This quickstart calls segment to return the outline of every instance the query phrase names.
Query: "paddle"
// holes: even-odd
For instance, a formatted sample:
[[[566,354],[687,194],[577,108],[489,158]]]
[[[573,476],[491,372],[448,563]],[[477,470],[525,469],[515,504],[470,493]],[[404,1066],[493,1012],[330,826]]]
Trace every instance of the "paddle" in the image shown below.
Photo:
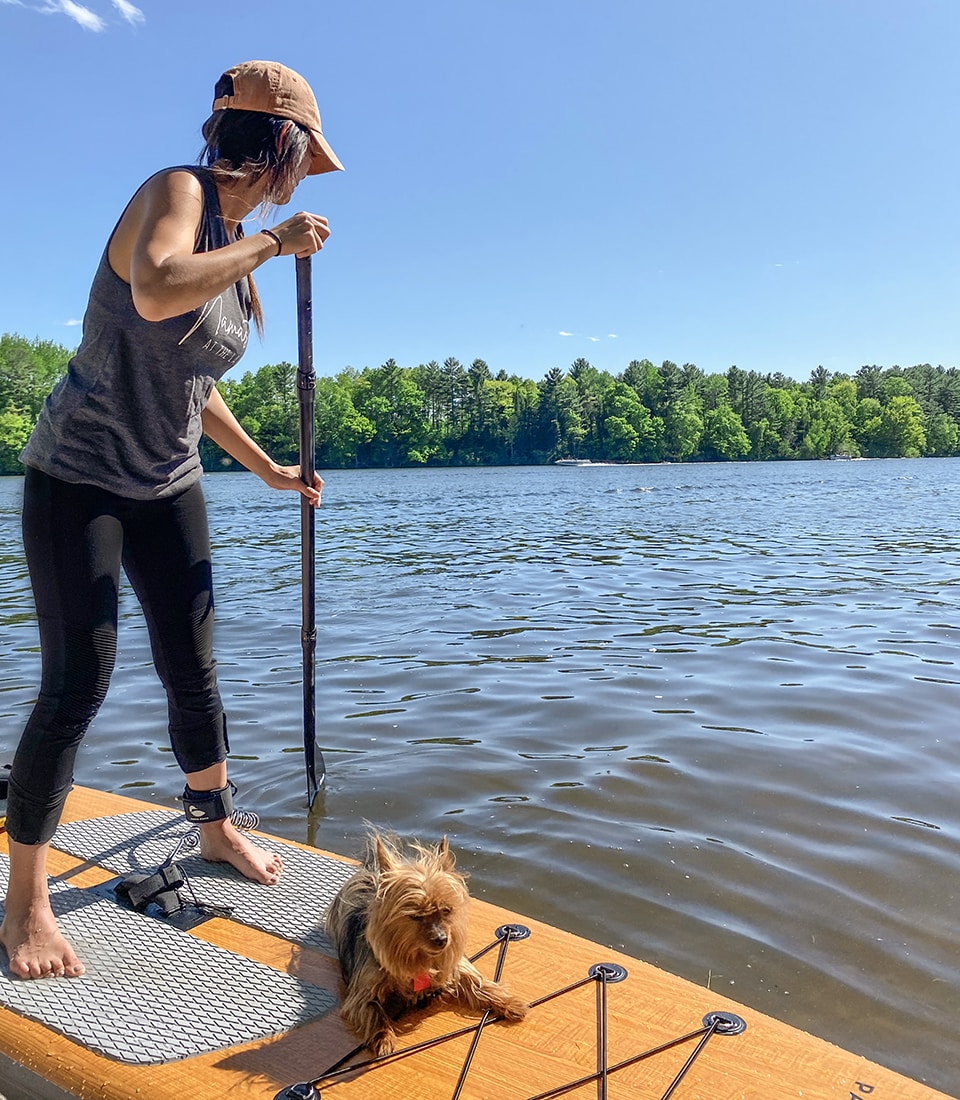
[[[315,724],[316,635],[315,616],[315,510],[305,497],[301,497],[302,648],[303,654],[303,726],[307,789],[307,808],[311,810],[325,777],[325,766],[322,753],[316,741]],[[315,472],[315,427],[314,416],[316,379],[313,363],[312,302],[312,270],[310,257],[298,258],[296,264],[298,330],[298,361],[297,378],[300,424],[299,446],[301,479],[307,485],[313,485]]]

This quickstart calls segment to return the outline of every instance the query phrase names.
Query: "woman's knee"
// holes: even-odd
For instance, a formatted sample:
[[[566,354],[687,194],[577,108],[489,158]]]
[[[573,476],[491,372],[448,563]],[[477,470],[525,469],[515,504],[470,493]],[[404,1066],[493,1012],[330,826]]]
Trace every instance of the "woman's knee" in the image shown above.
[[[82,732],[98,712],[106,697],[116,660],[117,644],[116,629],[111,625],[85,630],[65,628],[59,624],[53,630],[48,622],[41,621],[41,641],[43,653],[43,664],[38,702],[47,723],[59,729],[80,727]]]

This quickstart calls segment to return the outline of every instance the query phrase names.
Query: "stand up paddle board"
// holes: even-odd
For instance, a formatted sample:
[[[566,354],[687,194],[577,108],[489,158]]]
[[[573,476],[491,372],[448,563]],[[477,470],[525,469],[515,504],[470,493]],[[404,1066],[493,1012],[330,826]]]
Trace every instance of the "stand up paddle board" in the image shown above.
[[[721,1100],[801,1097],[811,1100],[944,1100],[944,1094],[648,964],[477,899],[472,902],[469,952],[482,972],[505,981],[532,1006],[521,1024],[484,1021],[430,1004],[403,1017],[399,1049],[389,1058],[372,1061],[338,1020],[339,968],[323,929],[325,910],[356,864],[342,857],[259,833],[258,842],[282,853],[286,871],[280,886],[267,887],[248,882],[228,867],[201,861],[182,813],[79,787],[72,792],[50,856],[51,897],[59,922],[88,968],[81,978],[40,981],[13,980],[0,951],[0,1092],[10,1100],[131,1100],[144,1097],[249,1100],[431,1100],[448,1097],[537,1100],[561,1096]],[[7,882],[6,837],[0,834],[0,878]],[[166,864],[166,880],[149,881]],[[138,883],[154,900],[137,896]]]

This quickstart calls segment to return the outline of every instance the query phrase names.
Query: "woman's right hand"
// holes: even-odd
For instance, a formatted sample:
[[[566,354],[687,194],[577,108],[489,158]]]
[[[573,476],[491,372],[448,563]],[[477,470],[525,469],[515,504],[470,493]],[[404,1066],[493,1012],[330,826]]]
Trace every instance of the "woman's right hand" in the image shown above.
[[[281,245],[279,255],[287,255],[292,254],[302,258],[310,256],[322,249],[324,243],[330,234],[327,218],[307,212],[301,211],[270,229],[280,239]]]

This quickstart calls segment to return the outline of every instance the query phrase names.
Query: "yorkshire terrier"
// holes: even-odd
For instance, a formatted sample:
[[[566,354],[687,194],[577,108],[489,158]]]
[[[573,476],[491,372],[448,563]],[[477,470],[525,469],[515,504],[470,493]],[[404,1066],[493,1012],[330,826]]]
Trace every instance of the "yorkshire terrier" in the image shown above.
[[[408,853],[396,839],[373,832],[369,835],[364,865],[339,891],[326,918],[326,929],[338,952],[345,989],[340,1014],[349,1029],[378,1057],[393,1052],[396,1037],[395,1022],[402,1011],[440,993],[452,1005],[477,1013],[489,1012],[510,1022],[523,1019],[528,1006],[498,983],[484,978],[464,954],[469,896],[464,875],[455,870],[455,858],[445,838],[433,849],[415,842]]]

